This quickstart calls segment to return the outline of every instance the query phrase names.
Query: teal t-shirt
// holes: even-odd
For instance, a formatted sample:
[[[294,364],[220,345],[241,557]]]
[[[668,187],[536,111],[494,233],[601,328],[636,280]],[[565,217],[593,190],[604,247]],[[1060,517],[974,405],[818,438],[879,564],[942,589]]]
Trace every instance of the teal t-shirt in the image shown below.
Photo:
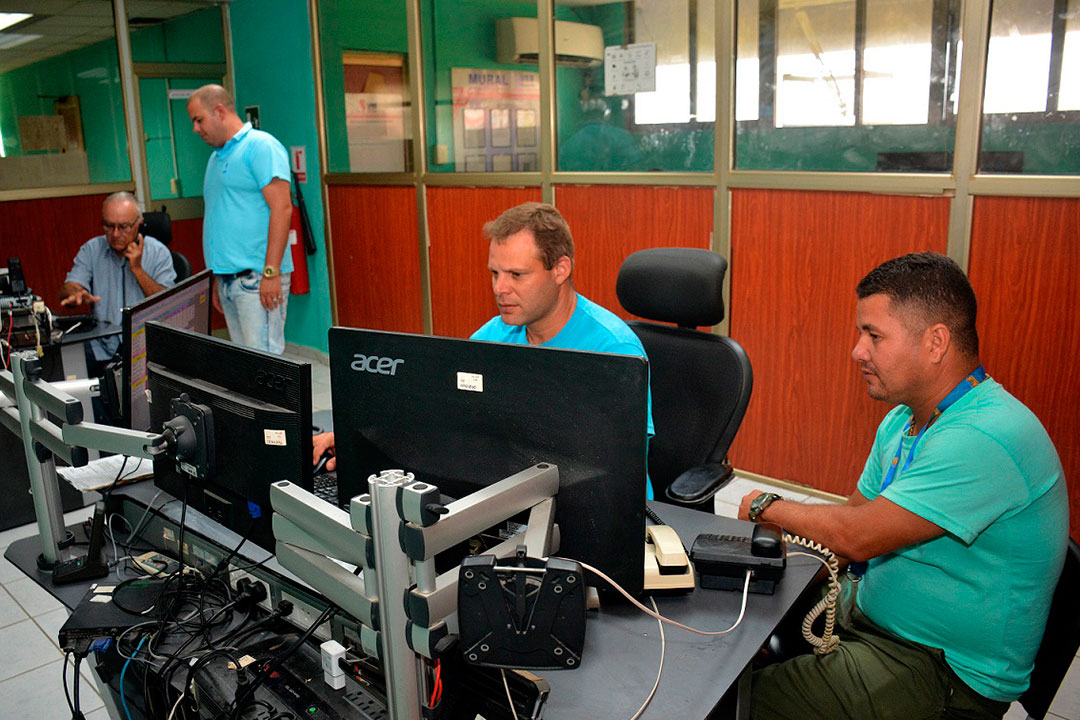
[[[537,346],[542,347],[633,355],[647,358],[647,354],[637,336],[625,322],[611,312],[578,293],[575,309],[566,325],[551,339]],[[472,334],[471,339],[516,344],[527,344],[526,327],[509,325],[496,315]],[[651,407],[651,388],[647,396],[647,435],[650,439],[655,435]],[[653,499],[652,483],[646,476],[646,499]]]
[[[208,161],[204,179],[204,207],[203,244],[205,264],[216,274],[228,274],[250,270],[261,271],[266,261],[270,210],[261,191],[275,179],[290,181],[289,156],[282,144],[268,133],[252,129],[250,123],[246,123],[223,147],[213,150]],[[294,270],[290,249],[286,246],[279,271],[286,273]]]
[[[1066,487],[1062,467],[1050,439],[1034,414],[993,379],[987,379],[949,407],[923,435],[908,469],[900,472],[882,496],[944,529],[945,535],[872,559],[857,594],[859,607],[880,627],[903,638],[944,650],[946,661],[963,681],[988,699],[1014,701],[1026,689],[1066,550],[1069,523]],[[902,468],[914,438],[903,434],[913,413],[907,406],[897,406],[882,421],[857,489],[870,501],[875,498],[903,435]]]

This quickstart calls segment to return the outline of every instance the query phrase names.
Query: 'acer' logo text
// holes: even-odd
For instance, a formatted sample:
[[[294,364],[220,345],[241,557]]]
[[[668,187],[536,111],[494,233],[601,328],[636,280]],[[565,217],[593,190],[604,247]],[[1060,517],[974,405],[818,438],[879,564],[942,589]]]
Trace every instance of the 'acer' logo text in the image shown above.
[[[361,371],[371,373],[387,375],[395,375],[398,365],[404,362],[404,359],[395,359],[387,357],[380,357],[372,355],[364,355],[358,353],[354,355],[354,360],[351,364],[351,368],[355,371]]]

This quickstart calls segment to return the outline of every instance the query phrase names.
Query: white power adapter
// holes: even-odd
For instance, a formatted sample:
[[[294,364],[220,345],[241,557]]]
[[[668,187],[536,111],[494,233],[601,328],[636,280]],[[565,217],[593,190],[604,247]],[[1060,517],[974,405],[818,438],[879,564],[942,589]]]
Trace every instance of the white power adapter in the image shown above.
[[[328,640],[320,645],[322,665],[326,684],[333,689],[339,690],[345,688],[345,671],[340,667],[339,661],[345,657],[345,648],[335,640]]]

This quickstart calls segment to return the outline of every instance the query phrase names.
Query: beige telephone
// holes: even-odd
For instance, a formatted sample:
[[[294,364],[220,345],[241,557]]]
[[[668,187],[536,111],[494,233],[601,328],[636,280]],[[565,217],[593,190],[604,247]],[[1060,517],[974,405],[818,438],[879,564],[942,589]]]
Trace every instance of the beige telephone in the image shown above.
[[[673,528],[663,525],[646,526],[644,574],[644,591],[660,591],[692,590],[695,585],[693,569],[681,541]]]

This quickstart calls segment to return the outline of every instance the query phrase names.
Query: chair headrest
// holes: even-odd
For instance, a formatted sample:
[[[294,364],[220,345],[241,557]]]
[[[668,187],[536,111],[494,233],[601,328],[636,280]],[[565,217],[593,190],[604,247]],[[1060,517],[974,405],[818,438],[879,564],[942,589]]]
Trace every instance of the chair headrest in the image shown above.
[[[143,219],[140,231],[143,235],[153,237],[162,243],[167,246],[171,244],[171,222],[168,213],[161,211],[148,211],[143,213]]]
[[[728,263],[724,257],[709,250],[689,248],[656,248],[634,252],[625,259],[618,273],[616,291],[620,303],[626,311],[645,319],[673,323],[685,327],[713,326],[724,319],[722,287]]]

